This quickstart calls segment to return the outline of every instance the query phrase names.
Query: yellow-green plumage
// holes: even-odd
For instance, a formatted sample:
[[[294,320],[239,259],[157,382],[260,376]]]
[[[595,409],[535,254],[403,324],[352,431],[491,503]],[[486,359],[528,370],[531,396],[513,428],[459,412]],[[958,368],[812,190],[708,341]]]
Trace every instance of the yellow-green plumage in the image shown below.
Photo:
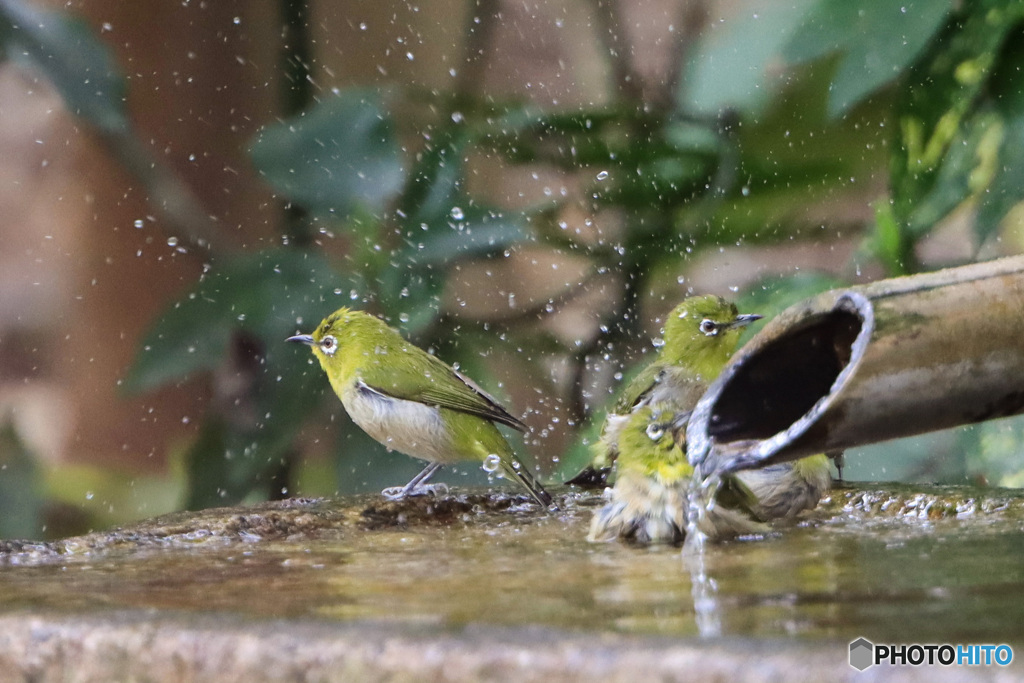
[[[323,320],[314,333],[289,338],[309,345],[353,421],[371,436],[389,448],[431,462],[428,468],[402,490],[403,494],[409,493],[433,474],[437,466],[462,461],[490,462],[518,480],[540,504],[551,505],[551,497],[515,458],[510,446],[494,425],[500,423],[524,432],[526,426],[470,380],[440,360],[408,342],[382,321],[361,311],[342,308]]]
[[[725,365],[735,349],[744,326],[761,317],[756,315],[740,315],[735,305],[717,296],[688,297],[671,311],[665,322],[662,346],[657,357],[637,374],[623,389],[606,418],[601,437],[593,446],[591,466],[568,483],[590,482],[604,485],[607,473],[617,457],[619,432],[631,412],[642,405],[658,405],[660,409],[681,412],[691,410]]]
[[[761,316],[739,314],[734,305],[718,297],[689,297],[674,309],[666,321],[663,346],[657,358],[626,386],[605,422],[600,441],[594,446],[591,470],[616,466],[615,485],[607,494],[610,502],[593,516],[590,540],[610,540],[617,537],[644,543],[677,543],[683,538],[688,507],[686,496],[692,472],[685,455],[685,427],[688,414],[724,367],[736,348],[741,328]],[[698,528],[712,539],[719,539],[765,531],[764,521],[793,515],[816,504],[832,481],[825,456],[813,456],[800,461],[726,476],[711,508],[698,521]],[[572,480],[602,481],[589,473]],[[672,434],[666,434],[668,423],[673,425]]]
[[[739,472],[735,474],[753,494],[758,501],[753,511],[760,519],[769,520],[795,516],[801,511],[815,507],[831,486],[831,475],[828,458],[825,454],[818,454],[795,461]]]
[[[677,414],[646,405],[634,410],[620,432],[615,486],[606,491],[607,502],[592,518],[588,540],[599,542],[620,539],[641,544],[659,543],[680,544],[685,538],[687,526],[688,492],[694,472],[686,457],[685,430],[671,431],[670,424],[681,420]],[[757,499],[739,482],[729,476],[706,515],[698,520],[698,529],[715,540],[767,531],[752,509]]]

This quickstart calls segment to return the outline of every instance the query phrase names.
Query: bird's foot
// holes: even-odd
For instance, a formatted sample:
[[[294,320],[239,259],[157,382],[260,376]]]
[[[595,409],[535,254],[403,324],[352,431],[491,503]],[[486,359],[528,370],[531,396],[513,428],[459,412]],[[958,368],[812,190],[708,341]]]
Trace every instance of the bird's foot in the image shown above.
[[[385,499],[394,501],[404,499],[407,495],[404,486],[393,486],[385,488],[381,492],[381,494]]]
[[[449,492],[449,487],[443,483],[437,483],[433,484],[424,484],[417,487],[410,495],[430,495],[436,497],[448,496]]]
[[[436,484],[422,484],[411,489],[406,486],[401,486],[387,487],[381,491],[381,495],[386,499],[392,501],[396,501],[401,500],[407,497],[429,495],[437,497],[449,494],[449,487],[443,483]]]

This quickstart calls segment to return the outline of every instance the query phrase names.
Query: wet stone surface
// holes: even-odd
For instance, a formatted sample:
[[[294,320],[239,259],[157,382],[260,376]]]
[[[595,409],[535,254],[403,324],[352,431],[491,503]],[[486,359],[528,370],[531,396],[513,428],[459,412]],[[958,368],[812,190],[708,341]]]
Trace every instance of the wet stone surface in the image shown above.
[[[864,676],[847,665],[847,644],[861,635],[876,643],[1008,643],[1024,656],[1024,495],[1004,489],[858,487],[837,490],[816,511],[765,536],[709,546],[702,557],[686,557],[676,548],[647,549],[585,542],[587,523],[599,496],[561,492],[559,513],[545,514],[524,497],[480,492],[386,502],[375,496],[341,500],[302,500],[171,515],[126,528],[50,543],[0,542],[0,672],[17,673],[14,678],[97,680],[138,675],[137,666],[154,680],[281,680],[279,667],[324,680],[417,680],[428,669],[432,680],[576,680],[586,671],[591,680],[637,680],[641,674],[672,680],[834,680]],[[995,675],[1015,677],[1024,671],[1016,661],[1008,668],[895,669],[885,672],[907,680],[970,680]]]

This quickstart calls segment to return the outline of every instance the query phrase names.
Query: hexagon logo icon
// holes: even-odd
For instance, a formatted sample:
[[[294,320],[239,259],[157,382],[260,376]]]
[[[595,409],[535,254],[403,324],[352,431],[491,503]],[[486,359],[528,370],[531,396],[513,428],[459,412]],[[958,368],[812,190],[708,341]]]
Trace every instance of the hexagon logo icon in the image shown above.
[[[849,664],[859,671],[863,671],[873,665],[873,644],[862,636],[849,644]]]

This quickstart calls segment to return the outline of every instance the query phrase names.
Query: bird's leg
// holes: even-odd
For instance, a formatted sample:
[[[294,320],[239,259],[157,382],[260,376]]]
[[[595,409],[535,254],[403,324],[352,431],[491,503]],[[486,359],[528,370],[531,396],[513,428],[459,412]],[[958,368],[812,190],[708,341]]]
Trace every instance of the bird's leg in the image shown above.
[[[432,492],[433,487],[429,487],[424,484],[442,467],[441,463],[429,463],[424,469],[415,476],[408,484],[403,487],[390,487],[386,488],[382,491],[382,495],[389,500],[400,500],[411,495],[418,495]],[[416,491],[422,487],[423,491]],[[447,488],[445,485],[445,492]]]
[[[837,470],[838,475],[836,481],[843,482],[843,472],[845,464],[845,460],[844,451],[840,450],[836,451],[830,451],[825,453],[832,461]]]

